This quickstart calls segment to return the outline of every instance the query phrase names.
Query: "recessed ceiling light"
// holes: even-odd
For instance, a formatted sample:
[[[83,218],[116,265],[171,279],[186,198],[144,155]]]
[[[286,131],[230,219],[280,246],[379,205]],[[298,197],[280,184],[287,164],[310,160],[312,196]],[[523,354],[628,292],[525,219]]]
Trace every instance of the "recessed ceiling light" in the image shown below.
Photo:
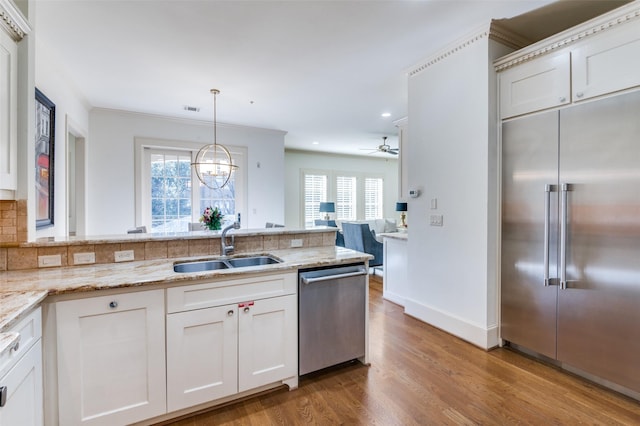
[[[387,118],[391,116],[391,113],[387,112],[385,112],[380,115],[384,118]]]
[[[315,145],[319,145],[319,142],[317,141],[313,141],[312,144]]]

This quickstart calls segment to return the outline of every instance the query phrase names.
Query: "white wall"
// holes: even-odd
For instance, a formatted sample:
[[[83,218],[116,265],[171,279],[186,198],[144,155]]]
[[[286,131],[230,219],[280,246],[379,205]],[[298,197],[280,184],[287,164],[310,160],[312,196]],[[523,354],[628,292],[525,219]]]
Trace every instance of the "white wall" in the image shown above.
[[[87,235],[122,233],[135,225],[135,192],[134,141],[135,137],[194,142],[204,145],[212,142],[212,123],[170,118],[119,111],[95,109],[90,113],[90,142],[87,147],[88,163],[87,171],[88,199]],[[229,125],[218,123],[218,143],[247,147],[248,215],[242,218],[243,227],[252,228],[264,227],[264,222],[284,222],[284,132],[280,131]]]
[[[396,158],[384,158],[342,155],[302,151],[286,150],[285,155],[285,164],[286,168],[285,187],[286,191],[285,196],[286,203],[285,226],[300,227],[304,226],[301,208],[302,203],[301,196],[301,169],[313,169],[355,172],[378,173],[383,175],[384,181],[383,193],[384,201],[383,213],[385,218],[396,218],[399,222],[399,213],[395,212],[395,204],[398,200],[398,162]]]
[[[65,236],[67,232],[67,182],[66,178],[67,160],[67,133],[70,126],[81,136],[87,136],[89,127],[89,105],[72,84],[72,80],[67,78],[64,69],[60,68],[48,49],[46,43],[36,38],[35,65],[35,86],[56,105],[55,127],[54,180],[54,226],[35,231],[35,238],[55,236]],[[31,222],[35,222],[35,201],[30,204],[29,218]],[[32,188],[28,188],[28,196],[31,200],[35,200],[35,182]],[[29,165],[31,175],[35,173],[34,164]],[[34,236],[30,233],[30,240]]]
[[[494,75],[491,66],[491,58],[509,52],[484,36],[472,37],[450,49],[451,53],[424,60],[431,64],[409,78],[409,150],[411,154],[408,160],[409,187],[421,189],[420,198],[409,199],[410,229],[408,242],[409,290],[406,312],[486,349],[497,344],[497,248],[496,244],[497,220],[497,128]],[[433,214],[443,215],[443,227],[429,226],[429,217]],[[437,209],[431,209],[431,199],[437,200]]]

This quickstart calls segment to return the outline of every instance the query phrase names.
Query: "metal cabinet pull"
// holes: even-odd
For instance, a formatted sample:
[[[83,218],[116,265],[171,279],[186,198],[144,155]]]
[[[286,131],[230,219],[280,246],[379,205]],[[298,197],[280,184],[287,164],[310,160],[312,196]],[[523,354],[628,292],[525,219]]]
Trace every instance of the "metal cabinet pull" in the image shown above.
[[[244,308],[244,312],[247,313],[251,310],[250,309],[248,306]]]
[[[567,239],[568,232],[567,229],[568,207],[568,192],[572,190],[571,185],[566,183],[562,184],[561,193],[561,207],[560,230],[560,283],[561,289],[566,289],[567,285],[566,270],[566,261]]]
[[[550,217],[550,198],[552,190],[552,185],[548,184],[545,187],[544,216],[544,252],[543,256],[544,264],[544,286],[549,286],[549,251]]]
[[[363,275],[367,274],[366,270],[363,268],[355,272],[351,272],[347,273],[332,275],[328,275],[312,278],[302,277],[302,282],[305,284],[310,284],[325,281],[351,277]]]
[[[18,351],[20,346],[19,341],[16,341],[12,348],[10,349],[13,350],[15,352],[17,352]]]
[[[116,301],[112,301],[109,303],[109,307],[113,309],[117,308],[118,306],[118,302]]]
[[[8,391],[6,386],[1,386],[0,389],[0,407],[4,407],[6,403],[6,399],[7,397]]]
[[[227,313],[227,314],[229,317],[233,316],[234,312],[233,310],[229,310]]]

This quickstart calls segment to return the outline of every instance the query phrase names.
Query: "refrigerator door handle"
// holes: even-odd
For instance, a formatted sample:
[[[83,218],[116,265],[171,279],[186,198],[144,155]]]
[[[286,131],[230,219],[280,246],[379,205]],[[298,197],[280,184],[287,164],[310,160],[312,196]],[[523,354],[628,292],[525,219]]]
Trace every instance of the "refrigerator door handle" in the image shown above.
[[[553,190],[553,186],[549,184],[545,184],[545,189],[544,222],[544,279],[544,286],[549,286],[550,282],[549,271],[549,256],[550,214],[550,201],[551,193]]]
[[[565,183],[561,185],[561,190],[560,235],[560,283],[561,289],[567,289],[566,264],[567,236],[568,201],[568,192],[572,189],[570,184]]]

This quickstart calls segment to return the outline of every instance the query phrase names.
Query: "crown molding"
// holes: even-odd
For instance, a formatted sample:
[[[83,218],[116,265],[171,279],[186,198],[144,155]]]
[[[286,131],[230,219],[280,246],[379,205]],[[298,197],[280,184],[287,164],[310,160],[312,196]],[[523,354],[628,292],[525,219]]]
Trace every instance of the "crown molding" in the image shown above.
[[[569,29],[501,58],[494,62],[494,68],[498,72],[532,60],[540,56],[559,50],[577,42],[632,21],[636,21],[640,19],[640,2],[634,1]]]
[[[420,73],[430,67],[468,47],[480,41],[485,38],[488,38],[491,24],[490,23],[484,25],[465,36],[453,42],[434,54],[424,59],[407,71],[408,76],[411,77]]]
[[[438,52],[433,55],[426,58],[417,65],[407,71],[408,76],[413,76],[423,71],[429,67],[465,49],[486,38],[493,40],[514,49],[519,49],[531,43],[530,41],[520,35],[501,26],[494,19],[490,22],[485,24],[463,37],[448,45]]]
[[[26,35],[31,32],[31,27],[26,19],[13,3],[9,0],[0,0],[0,25],[15,41],[19,41]]]
[[[525,37],[513,31],[508,29],[502,25],[496,20],[492,20],[491,24],[489,38],[513,49],[519,49],[532,44],[532,41]]]
[[[399,127],[406,126],[408,122],[408,117],[404,117],[393,121],[393,123],[395,127]]]

